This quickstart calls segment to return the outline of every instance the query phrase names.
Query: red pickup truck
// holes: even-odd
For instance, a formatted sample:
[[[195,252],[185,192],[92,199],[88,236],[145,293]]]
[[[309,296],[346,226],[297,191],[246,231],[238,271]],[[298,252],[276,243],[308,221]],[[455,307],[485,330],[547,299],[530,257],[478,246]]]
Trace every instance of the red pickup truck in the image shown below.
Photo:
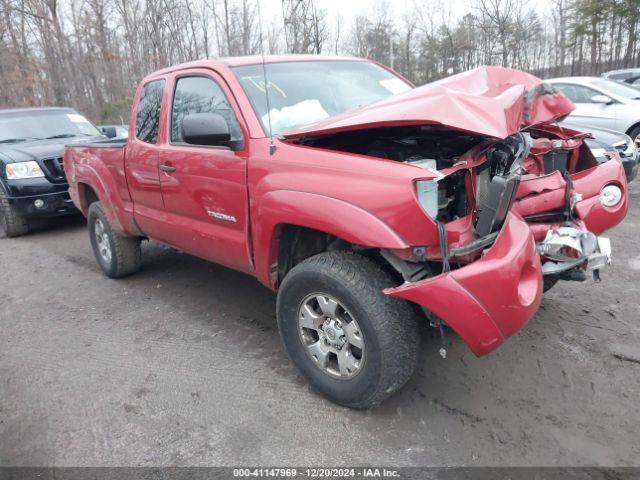
[[[627,211],[626,182],[621,163],[614,159],[599,166],[583,142],[586,135],[560,128],[555,122],[574,108],[567,98],[527,73],[488,66],[418,88],[383,66],[362,59],[305,56],[234,58],[190,63],[158,71],[143,80],[135,95],[127,143],[119,140],[68,146],[64,160],[72,200],[88,218],[90,238],[98,262],[108,277],[122,277],[140,269],[140,239],[150,239],[257,277],[264,284],[277,291],[277,321],[287,353],[313,387],[335,402],[355,408],[369,408],[397,390],[408,380],[417,364],[420,318],[452,328],[477,356],[487,354],[526,324],[540,306],[544,280],[573,279],[609,263],[609,242],[596,236],[622,219]]]

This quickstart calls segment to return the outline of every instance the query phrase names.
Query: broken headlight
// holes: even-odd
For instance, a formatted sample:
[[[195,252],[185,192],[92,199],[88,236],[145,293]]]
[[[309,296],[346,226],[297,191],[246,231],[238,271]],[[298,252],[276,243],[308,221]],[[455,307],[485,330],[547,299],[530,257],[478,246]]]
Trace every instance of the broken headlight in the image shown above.
[[[436,181],[432,180],[418,180],[416,184],[417,195],[419,203],[423,209],[432,219],[436,219],[438,212],[438,185]]]
[[[600,202],[602,206],[609,207],[614,207],[621,202],[623,193],[621,188],[614,184],[608,184],[601,190],[600,195]]]

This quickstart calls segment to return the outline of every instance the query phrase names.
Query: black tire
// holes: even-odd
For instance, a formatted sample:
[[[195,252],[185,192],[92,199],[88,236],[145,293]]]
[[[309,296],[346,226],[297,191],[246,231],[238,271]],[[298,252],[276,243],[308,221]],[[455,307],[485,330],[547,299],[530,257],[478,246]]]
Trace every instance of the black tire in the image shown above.
[[[287,352],[293,362],[312,387],[333,402],[353,408],[364,409],[374,406],[401,388],[412,375],[418,363],[419,341],[419,332],[414,310],[408,302],[385,295],[382,290],[394,284],[393,280],[375,263],[366,257],[347,251],[333,251],[319,254],[296,265],[285,277],[279,290],[277,302],[278,325]],[[321,369],[311,357],[299,331],[298,315],[304,300],[317,292],[330,295],[348,310],[357,321],[364,343],[363,361],[360,371],[351,378],[335,378]]]
[[[11,238],[20,236],[28,233],[29,227],[28,222],[23,218],[17,215],[6,196],[3,192],[0,192],[0,230],[2,230],[7,237]]]
[[[560,279],[559,278],[554,276],[550,277],[549,276],[545,276],[544,278],[543,276],[543,293],[548,291],[555,286]]]
[[[140,269],[141,263],[141,257],[140,238],[123,236],[115,231],[111,226],[100,202],[93,202],[88,209],[88,220],[89,234],[93,250],[99,265],[107,276],[111,278],[120,278],[135,273]],[[96,226],[102,225],[102,230],[106,236],[102,237],[105,245],[108,243],[110,250],[109,258],[105,258],[100,251],[96,234]]]
[[[640,125],[639,125],[635,127],[629,132],[629,136],[640,146]]]

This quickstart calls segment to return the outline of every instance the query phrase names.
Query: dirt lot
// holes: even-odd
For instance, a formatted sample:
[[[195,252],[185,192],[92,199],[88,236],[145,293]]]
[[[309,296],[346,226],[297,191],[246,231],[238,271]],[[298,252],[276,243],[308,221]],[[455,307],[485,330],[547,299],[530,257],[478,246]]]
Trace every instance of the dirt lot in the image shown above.
[[[275,296],[254,279],[154,244],[145,244],[143,272],[118,282],[103,277],[94,260],[82,220],[73,219],[46,226],[24,238],[0,241],[2,284],[0,291],[0,465],[286,465],[640,465],[640,408],[640,364],[614,357],[621,344],[640,356],[640,317],[638,304],[640,280],[640,180],[631,187],[632,210],[626,221],[612,232],[615,265],[603,274],[603,283],[561,284],[546,295],[542,308],[526,328],[489,357],[477,359],[455,338],[448,359],[442,360],[429,330],[424,328],[421,367],[410,383],[396,396],[372,411],[360,412],[334,406],[312,392],[290,364],[282,348],[274,320]]]

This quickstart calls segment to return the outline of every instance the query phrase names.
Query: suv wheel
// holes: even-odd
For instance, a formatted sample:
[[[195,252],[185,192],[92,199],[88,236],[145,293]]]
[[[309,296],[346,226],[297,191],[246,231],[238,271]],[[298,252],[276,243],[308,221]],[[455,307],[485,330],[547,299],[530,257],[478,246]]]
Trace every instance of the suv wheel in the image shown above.
[[[298,264],[285,276],[278,294],[277,307],[279,329],[287,352],[301,373],[317,391],[336,403],[355,408],[368,408],[379,403],[402,387],[414,372],[418,361],[419,333],[413,309],[409,303],[385,295],[382,290],[394,284],[391,278],[374,262],[360,255],[345,251],[335,251],[318,254]]]
[[[629,131],[629,136],[633,139],[638,147],[640,147],[640,126],[636,126],[630,133]]]
[[[26,220],[16,214],[4,193],[0,192],[0,228],[7,237],[11,238],[20,236],[26,234],[28,231],[28,224]]]
[[[112,228],[100,202],[96,202],[90,205],[88,212],[88,222],[91,244],[98,263],[106,275],[112,278],[119,278],[134,273],[139,270],[141,263],[140,239],[136,237],[129,237],[121,235]]]

